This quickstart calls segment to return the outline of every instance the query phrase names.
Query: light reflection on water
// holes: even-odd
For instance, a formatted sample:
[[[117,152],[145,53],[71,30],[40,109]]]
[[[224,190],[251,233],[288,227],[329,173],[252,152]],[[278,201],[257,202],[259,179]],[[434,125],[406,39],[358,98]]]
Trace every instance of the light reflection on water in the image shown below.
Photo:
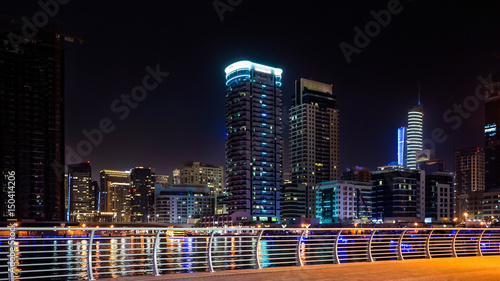
[[[151,275],[153,270],[153,253],[155,241],[155,236],[127,236],[115,237],[106,235],[94,237],[91,250],[89,246],[90,237],[85,236],[45,236],[42,241],[40,237],[20,237],[20,246],[16,247],[16,267],[17,277],[29,277],[49,275],[51,280],[65,280],[86,279],[89,251],[91,251],[94,278],[115,278],[123,276],[146,275]],[[159,239],[158,266],[161,274],[192,272],[207,271],[207,248],[209,241],[209,235],[195,235],[187,237],[168,237],[163,234]],[[212,244],[212,258],[214,270],[223,270],[255,267],[255,237],[233,235],[221,236],[215,235]],[[261,254],[265,253],[267,241],[262,241],[264,248]],[[57,275],[76,275],[74,276],[57,277]],[[52,269],[48,271],[39,272],[40,269]],[[6,242],[0,240],[0,244]]]

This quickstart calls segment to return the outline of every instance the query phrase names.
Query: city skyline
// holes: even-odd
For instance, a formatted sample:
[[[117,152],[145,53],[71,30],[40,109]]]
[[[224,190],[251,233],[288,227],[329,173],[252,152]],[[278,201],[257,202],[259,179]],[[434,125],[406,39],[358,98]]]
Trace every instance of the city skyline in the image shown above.
[[[288,130],[288,113],[293,93],[293,81],[301,77],[332,84],[343,116],[340,120],[340,172],[351,165],[367,166],[371,168],[393,161],[396,146],[394,129],[404,123],[406,111],[415,103],[420,81],[423,102],[426,106],[424,139],[429,139],[434,128],[442,128],[448,139],[437,146],[437,156],[451,163],[453,149],[475,145],[484,146],[482,127],[483,106],[462,115],[454,109],[454,104],[462,105],[480,83],[478,79],[498,70],[498,41],[486,27],[498,26],[493,19],[493,1],[487,9],[483,5],[466,3],[401,2],[401,12],[393,15],[389,23],[358,53],[351,55],[349,64],[338,45],[344,42],[353,46],[354,27],[363,28],[374,19],[372,14],[387,9],[387,1],[353,4],[321,4],[303,8],[307,11],[320,11],[318,16],[307,18],[313,21],[293,21],[303,12],[294,7],[289,14],[278,13],[276,20],[281,23],[279,40],[263,32],[260,36],[268,44],[250,43],[246,46],[232,46],[225,35],[250,21],[257,11],[264,13],[260,17],[264,18],[280,10],[280,3],[266,3],[267,9],[262,10],[264,3],[242,3],[229,12],[224,12],[223,22],[210,2],[189,8],[180,4],[150,3],[139,6],[113,3],[99,4],[91,1],[86,4],[71,2],[60,6],[54,18],[62,21],[65,33],[85,38],[87,43],[66,45],[66,144],[76,150],[77,144],[86,138],[82,131],[90,132],[99,127],[102,118],[110,118],[116,128],[111,133],[104,133],[100,144],[92,147],[93,152],[76,162],[92,162],[94,180],[101,169],[128,170],[137,166],[155,167],[157,174],[171,175],[172,170],[181,166],[182,161],[198,161],[219,165],[224,164],[224,88],[220,85],[224,67],[234,61],[245,59],[283,68],[283,126]],[[129,94],[134,87],[142,83],[143,78],[155,71],[170,74],[155,81],[159,84],[125,116],[125,111],[113,112],[110,108],[116,99],[122,107],[121,94]],[[6,14],[30,18],[42,8],[35,3],[26,1],[4,3]],[[326,45],[319,39],[309,48],[303,42],[291,47],[296,31],[308,28],[312,42],[324,35]],[[2,22],[3,32],[21,27],[8,22]],[[81,20],[90,13],[95,14],[95,20]],[[449,11],[447,19],[439,19],[444,11]],[[451,110],[447,116],[454,121],[447,122],[442,116]],[[374,123],[369,116],[380,116]],[[420,21],[425,14],[426,24]],[[152,15],[145,21],[144,14]],[[133,21],[128,21],[128,15],[132,15]],[[180,23],[177,30],[173,23]],[[284,163],[284,171],[290,166]]]

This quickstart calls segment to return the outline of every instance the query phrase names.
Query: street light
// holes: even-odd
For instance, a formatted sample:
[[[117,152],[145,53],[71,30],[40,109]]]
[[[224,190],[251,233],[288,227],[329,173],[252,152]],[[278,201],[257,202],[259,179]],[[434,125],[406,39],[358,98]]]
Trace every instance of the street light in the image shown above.
[[[466,212],[463,213],[465,219],[465,223],[467,221],[468,213]]]

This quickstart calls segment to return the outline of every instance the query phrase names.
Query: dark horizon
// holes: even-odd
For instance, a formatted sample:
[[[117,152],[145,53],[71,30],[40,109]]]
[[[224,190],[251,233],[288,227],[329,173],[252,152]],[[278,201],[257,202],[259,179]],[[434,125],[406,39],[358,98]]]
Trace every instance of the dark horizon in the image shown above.
[[[99,128],[103,119],[111,120],[103,125],[111,132],[103,134],[102,142],[92,147],[92,153],[81,158],[82,162],[90,161],[95,181],[101,169],[128,170],[136,166],[153,167],[157,174],[169,175],[185,161],[197,161],[224,166],[225,110],[224,68],[235,61],[248,60],[283,69],[283,100],[285,152],[284,171],[289,171],[287,150],[288,112],[294,92],[294,81],[301,77],[333,85],[340,111],[340,167],[365,166],[372,169],[396,160],[396,129],[406,125],[407,110],[417,104],[419,88],[424,109],[424,139],[431,139],[433,130],[441,128],[448,140],[436,145],[436,157],[447,161],[448,171],[453,169],[453,150],[469,146],[484,146],[484,103],[465,105],[481,82],[477,78],[500,71],[500,39],[497,35],[500,23],[496,13],[500,7],[500,3],[489,1],[474,4],[467,1],[402,1],[397,5],[392,1],[357,1],[350,3],[317,3],[297,6],[284,2],[244,1],[224,12],[222,21],[211,1],[185,4],[154,1],[138,4],[127,2],[73,1],[60,5],[52,19],[61,22],[66,34],[84,38],[88,43],[65,42],[65,121],[66,145],[75,150],[78,143],[86,139],[83,130],[90,131]],[[148,82],[159,82],[126,114],[121,94],[130,94],[133,88],[144,83],[143,78],[153,72],[166,73]],[[36,2],[23,0],[2,2],[2,14],[32,20],[34,14],[43,9]],[[363,29],[385,10],[394,11],[364,47],[355,45],[356,27]],[[343,42],[359,50],[346,58],[340,46]],[[19,29],[20,25],[3,20],[1,31]],[[456,105],[474,109],[459,113]]]

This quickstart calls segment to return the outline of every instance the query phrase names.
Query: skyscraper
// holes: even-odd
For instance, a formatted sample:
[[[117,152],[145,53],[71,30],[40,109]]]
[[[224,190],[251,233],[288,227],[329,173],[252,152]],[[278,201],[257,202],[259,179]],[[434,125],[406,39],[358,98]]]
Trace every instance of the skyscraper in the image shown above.
[[[68,165],[68,208],[66,220],[75,221],[80,221],[79,214],[88,213],[92,210],[93,196],[91,186],[92,182],[91,175],[91,167],[89,163],[81,163],[75,164]]]
[[[154,175],[151,170],[151,168],[140,167],[136,167],[131,170],[130,177],[131,203],[131,222],[149,222],[155,220],[152,220],[155,213],[154,206],[155,184]]]
[[[337,98],[333,93],[333,89],[332,85],[301,78],[299,81],[295,81],[295,94],[292,100],[292,105],[290,109],[290,165],[292,182],[298,184],[304,184],[307,186],[306,199],[307,217],[315,217],[316,194],[313,188],[318,183],[339,179],[339,111],[337,108]]]
[[[101,189],[100,210],[106,212],[115,212],[117,215],[118,221],[123,222],[130,222],[131,218],[131,205],[132,195],[130,185],[130,171],[104,170],[100,170],[100,183]]]
[[[406,160],[406,168],[413,169],[417,169],[416,156],[416,152],[423,150],[423,106],[419,104],[408,111],[408,124],[406,134],[407,147]]]
[[[247,61],[238,61],[225,68],[226,78],[226,164],[228,203],[229,212],[244,211],[251,215],[253,221],[268,222],[279,222],[280,212],[279,200],[280,196],[280,186],[282,174],[282,100],[281,88],[282,69],[267,66]]]
[[[455,210],[457,215],[461,216],[464,212],[467,213],[471,211],[470,206],[470,194],[477,192],[481,192],[485,190],[485,156],[484,149],[477,147],[470,147],[455,151],[455,177],[456,187]]]
[[[0,89],[0,169],[2,173],[2,186],[3,190],[0,194],[0,220],[13,216],[19,219],[54,220],[62,220],[64,211],[64,88],[64,57],[62,45],[63,36],[57,36],[61,31],[61,26],[57,25],[40,29],[34,38],[27,39],[18,45],[12,45],[9,39],[9,33],[0,33]],[[7,174],[15,172],[15,209],[12,213],[7,211]],[[22,31],[15,31],[16,36],[22,37]]]
[[[488,82],[488,97],[485,103],[485,125],[484,129],[485,141],[485,184],[486,191],[491,191],[495,189],[500,189],[500,109],[500,73],[496,73],[491,75]]]
[[[397,164],[400,166],[405,166],[406,145],[406,127],[399,127],[397,133]]]
[[[455,150],[455,159],[456,187],[457,195],[466,194],[473,192],[485,190],[485,156],[483,148],[473,147]]]

